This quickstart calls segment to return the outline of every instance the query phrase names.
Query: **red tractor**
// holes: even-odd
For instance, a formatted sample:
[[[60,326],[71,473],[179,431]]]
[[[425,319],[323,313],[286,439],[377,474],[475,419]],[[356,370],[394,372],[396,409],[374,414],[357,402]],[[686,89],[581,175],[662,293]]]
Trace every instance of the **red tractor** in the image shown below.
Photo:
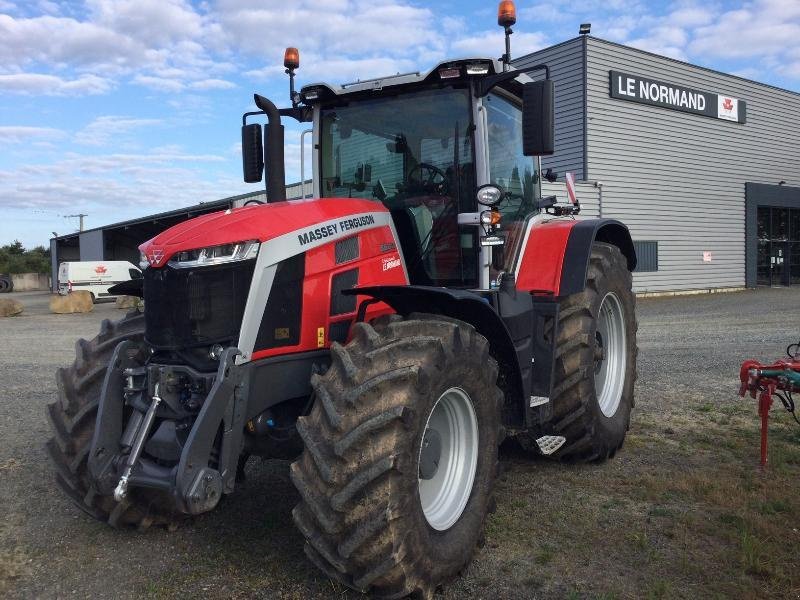
[[[58,400],[47,407],[54,434],[48,445],[59,485],[80,509],[113,526],[165,524],[213,509],[234,487],[248,457],[293,459],[290,474],[301,499],[292,513],[310,560],[333,579],[381,597],[426,596],[469,564],[490,510],[500,442],[512,435],[529,451],[565,459],[592,461],[611,457],[624,442],[634,398],[637,326],[631,273],[637,261],[627,227],[611,219],[576,220],[571,209],[541,196],[540,156],[554,153],[553,85],[546,65],[514,70],[507,51],[503,58],[445,61],[429,71],[341,85],[315,84],[293,91],[296,51],[286,53],[293,107],[281,109],[256,94],[257,111],[243,116],[244,179],[259,182],[266,169],[268,202],[195,218],[173,227],[141,245],[145,276],[114,291],[143,297],[145,309],[114,323],[105,320],[95,340],[78,340],[76,362],[57,372]],[[313,199],[286,201],[282,117],[313,123]],[[246,120],[262,113],[267,119],[263,145],[261,125]],[[501,11],[501,23],[510,35],[513,15]],[[533,81],[526,73],[543,71],[544,79]]]

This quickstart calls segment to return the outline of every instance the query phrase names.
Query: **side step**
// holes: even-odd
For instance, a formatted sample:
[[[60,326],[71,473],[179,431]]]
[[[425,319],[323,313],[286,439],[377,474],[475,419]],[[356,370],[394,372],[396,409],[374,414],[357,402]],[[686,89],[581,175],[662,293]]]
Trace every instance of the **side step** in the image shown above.
[[[546,404],[550,401],[550,398],[546,396],[533,396],[533,394],[530,398],[530,402],[529,406],[532,408]]]
[[[566,438],[562,436],[557,436],[548,435],[538,438],[536,441],[541,453],[544,455],[550,455],[557,451],[566,442]]]

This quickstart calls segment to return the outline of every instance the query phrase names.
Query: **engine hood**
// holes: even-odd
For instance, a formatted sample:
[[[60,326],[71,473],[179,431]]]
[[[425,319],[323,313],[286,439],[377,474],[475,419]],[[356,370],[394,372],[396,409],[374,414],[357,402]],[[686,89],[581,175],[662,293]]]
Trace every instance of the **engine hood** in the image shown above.
[[[364,213],[388,212],[380,202],[350,198],[325,198],[319,199],[290,200],[275,203],[237,208],[200,216],[175,225],[139,246],[140,251],[145,255],[151,266],[156,268],[164,266],[176,252],[249,240],[267,241],[285,234],[306,229],[318,223]]]

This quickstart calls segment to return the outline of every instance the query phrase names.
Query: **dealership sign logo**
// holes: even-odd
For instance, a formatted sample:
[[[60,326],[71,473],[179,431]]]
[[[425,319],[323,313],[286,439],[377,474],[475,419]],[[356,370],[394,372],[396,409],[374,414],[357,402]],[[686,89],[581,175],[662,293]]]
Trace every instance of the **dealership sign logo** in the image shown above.
[[[106,267],[102,265],[98,265],[94,270],[96,274],[104,274],[108,271]]]
[[[734,122],[745,123],[745,102],[729,96],[697,90],[644,77],[611,70],[609,74],[610,84],[610,96],[614,98],[671,109]]]

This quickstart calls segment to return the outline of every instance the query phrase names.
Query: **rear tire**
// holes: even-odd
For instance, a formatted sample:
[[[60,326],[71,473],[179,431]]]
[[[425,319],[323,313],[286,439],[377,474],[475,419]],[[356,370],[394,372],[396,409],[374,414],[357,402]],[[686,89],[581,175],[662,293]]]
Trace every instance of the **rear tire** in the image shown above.
[[[585,291],[567,297],[560,303],[554,384],[551,400],[554,412],[554,434],[564,436],[567,440],[556,456],[563,459],[590,461],[601,460],[611,457],[623,444],[630,422],[631,411],[634,405],[637,349],[636,336],[635,296],[632,291],[632,277],[625,258],[616,246],[596,241],[592,248]]]
[[[125,340],[140,341],[144,335],[144,314],[134,310],[118,321],[103,320],[99,335],[90,341],[81,338],[76,344],[76,359],[70,367],[59,369],[56,374],[58,399],[46,407],[53,435],[45,446],[55,468],[55,482],[76,506],[97,520],[104,521],[115,527],[134,525],[144,529],[152,524],[172,525],[185,516],[173,512],[171,502],[165,495],[152,491],[136,488],[130,490],[126,499],[118,504],[111,495],[101,496],[91,487],[88,472],[87,459],[94,432],[101,388],[113,351],[118,344]]]
[[[412,315],[410,319],[384,318],[372,326],[361,322],[353,327],[353,340],[345,346],[331,346],[332,365],[325,375],[311,378],[316,398],[310,415],[298,419],[297,427],[306,447],[291,469],[291,478],[303,498],[293,512],[294,521],[306,539],[305,551],[310,560],[326,574],[352,588],[381,597],[400,597],[413,593],[430,598],[437,586],[454,577],[468,564],[481,537],[496,475],[502,394],[497,385],[497,364],[489,355],[489,343],[468,324],[431,315]],[[458,472],[468,473],[466,478],[443,476]],[[436,481],[453,481],[437,488]],[[468,444],[469,430],[477,434]],[[449,422],[444,428],[433,423]]]

